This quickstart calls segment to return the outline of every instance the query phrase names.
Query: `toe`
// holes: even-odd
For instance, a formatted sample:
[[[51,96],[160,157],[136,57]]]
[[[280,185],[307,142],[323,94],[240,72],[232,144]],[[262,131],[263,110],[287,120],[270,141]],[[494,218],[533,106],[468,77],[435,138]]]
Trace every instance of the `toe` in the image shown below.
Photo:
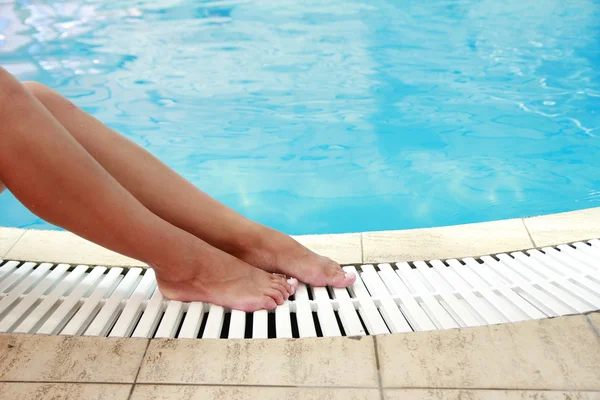
[[[349,286],[353,284],[356,280],[356,275],[353,273],[347,273],[342,270],[336,274],[334,281],[333,279],[330,285],[337,288],[344,288]]]
[[[262,308],[268,310],[272,310],[276,308],[277,306],[277,304],[274,299],[268,296],[264,296],[264,298],[262,304]]]
[[[337,288],[343,288],[352,285],[356,281],[356,277],[354,273],[348,273],[343,270],[340,265],[332,260],[328,260],[327,272],[328,278],[329,276],[328,283],[329,285]]]
[[[297,279],[295,278],[289,278],[287,281],[287,282],[290,286],[291,290],[290,295],[293,295],[295,292],[297,288],[299,283]]]
[[[281,305],[283,304],[285,300],[284,295],[281,289],[277,288],[271,288],[265,292],[266,295],[270,297],[275,301],[277,305]]]
[[[291,286],[290,285],[286,283],[285,285],[275,282],[274,281],[270,287],[281,292],[283,296],[284,300],[287,300],[293,293]]]
[[[277,284],[275,285],[281,286],[286,293],[287,294],[286,298],[293,294],[295,291],[295,289],[290,282],[290,279],[286,280],[286,278],[282,276],[273,274],[271,277],[272,283]],[[297,286],[297,282],[296,280],[296,284]]]

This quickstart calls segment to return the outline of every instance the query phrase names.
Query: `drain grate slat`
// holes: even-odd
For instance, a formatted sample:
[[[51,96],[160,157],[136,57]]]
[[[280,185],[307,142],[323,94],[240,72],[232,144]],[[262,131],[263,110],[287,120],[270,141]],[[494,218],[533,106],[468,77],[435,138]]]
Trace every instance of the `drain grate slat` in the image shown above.
[[[204,303],[200,302],[190,303],[185,316],[183,319],[183,323],[177,337],[182,338],[190,339],[197,338],[200,331],[202,323],[204,319],[205,311],[205,307]]]
[[[268,339],[268,312],[265,310],[261,310],[253,313],[253,322],[252,337],[258,339]]]
[[[312,316],[312,312],[310,302],[307,285],[300,283],[295,293],[295,301],[294,303],[299,332],[300,337],[304,338],[309,337],[316,337],[317,335]]]
[[[572,244],[464,259],[420,261],[392,264],[345,266],[345,271],[357,273],[357,282],[349,288],[318,288],[300,283],[296,295],[272,312],[262,311],[247,313],[200,302],[185,303],[164,299],[157,287],[154,273],[151,269],[94,267],[0,260],[0,332],[122,337],[231,339],[254,338],[293,338],[374,335],[379,334],[456,328],[544,318],[600,310],[600,239]]]
[[[226,316],[231,315],[230,320],[225,322],[229,322],[228,327],[224,322],[222,337],[233,339],[240,339],[244,338],[245,333],[246,319],[246,313],[242,311],[238,310],[232,310],[231,313],[227,313]]]
[[[292,325],[290,313],[290,301],[286,302],[275,310],[276,337],[281,338],[293,338]]]

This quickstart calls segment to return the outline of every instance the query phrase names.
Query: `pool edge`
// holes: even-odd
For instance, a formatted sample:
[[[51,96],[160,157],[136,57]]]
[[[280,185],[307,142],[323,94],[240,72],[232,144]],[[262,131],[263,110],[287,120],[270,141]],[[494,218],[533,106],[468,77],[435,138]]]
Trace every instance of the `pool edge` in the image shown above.
[[[542,247],[591,239],[600,237],[600,206],[576,211],[513,219],[431,228],[339,234],[303,235],[293,237],[312,250],[332,258],[341,263],[348,264],[459,258],[469,257]],[[31,261],[112,266],[146,266],[141,262],[121,255],[96,245],[68,232],[0,227],[0,258]]]

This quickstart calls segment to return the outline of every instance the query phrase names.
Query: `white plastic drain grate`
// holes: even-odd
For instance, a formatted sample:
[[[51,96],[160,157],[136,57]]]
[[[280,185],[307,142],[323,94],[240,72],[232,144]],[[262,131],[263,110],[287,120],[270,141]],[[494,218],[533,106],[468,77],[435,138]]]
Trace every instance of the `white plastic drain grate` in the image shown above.
[[[301,284],[294,297],[272,312],[262,311],[247,313],[204,303],[185,303],[164,299],[157,289],[153,270],[139,268],[115,268],[42,264],[0,260],[0,332],[29,333],[51,335],[72,335],[159,338],[281,338],[327,336],[349,336],[446,329],[512,322],[588,312],[600,309],[600,239],[535,250],[456,260],[353,266],[343,267],[360,275],[358,281],[349,289],[315,288]]]

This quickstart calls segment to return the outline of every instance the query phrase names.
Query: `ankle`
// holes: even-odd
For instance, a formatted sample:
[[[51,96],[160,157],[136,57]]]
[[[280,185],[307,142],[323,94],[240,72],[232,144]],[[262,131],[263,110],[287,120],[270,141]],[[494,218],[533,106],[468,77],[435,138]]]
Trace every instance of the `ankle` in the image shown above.
[[[186,240],[179,240],[174,243],[165,246],[165,251],[148,263],[154,270],[158,279],[168,282],[179,282],[192,279],[197,275],[197,268],[206,257],[205,244],[194,237],[190,237],[194,239]]]
[[[248,226],[243,228],[236,234],[229,238],[227,243],[221,248],[225,251],[235,256],[235,257],[243,259],[247,257],[263,251],[268,247],[268,240],[266,236],[269,229],[259,224],[253,223]]]

